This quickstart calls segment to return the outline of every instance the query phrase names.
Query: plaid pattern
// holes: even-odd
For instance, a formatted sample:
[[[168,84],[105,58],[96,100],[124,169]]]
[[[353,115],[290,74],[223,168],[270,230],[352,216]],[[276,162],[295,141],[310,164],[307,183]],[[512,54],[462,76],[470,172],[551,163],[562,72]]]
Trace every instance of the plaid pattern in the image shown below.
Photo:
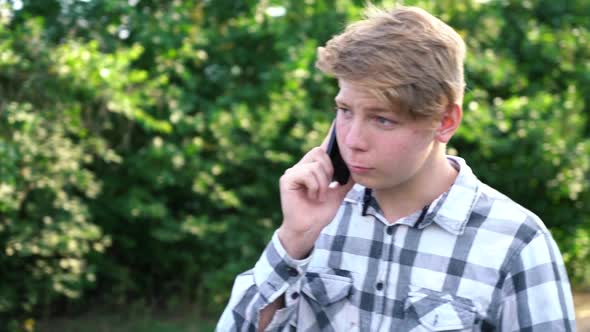
[[[286,307],[277,312],[267,330],[272,331],[559,331],[575,331],[574,309],[570,287],[559,250],[549,232],[538,217],[478,180],[461,157],[448,157],[461,170],[453,186],[423,210],[390,224],[384,218],[376,201],[371,199],[365,216],[361,216],[364,188],[358,185],[349,192],[333,222],[325,228],[317,241],[312,255],[304,260],[292,260],[285,252],[276,233],[253,269],[236,277],[230,301],[217,326],[217,331],[255,331],[260,309],[285,294]]]

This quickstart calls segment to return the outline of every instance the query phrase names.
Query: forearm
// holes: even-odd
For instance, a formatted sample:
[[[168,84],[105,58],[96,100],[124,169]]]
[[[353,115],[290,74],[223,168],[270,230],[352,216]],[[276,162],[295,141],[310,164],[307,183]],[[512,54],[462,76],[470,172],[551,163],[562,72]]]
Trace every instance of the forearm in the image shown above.
[[[258,331],[263,332],[272,320],[276,312],[281,309],[285,307],[284,295],[281,295],[273,302],[268,305],[260,311],[260,315],[258,325]]]
[[[305,272],[308,260],[296,260],[289,256],[283,247],[276,232],[272,239],[254,268],[246,273],[239,275],[235,281],[230,300],[217,326],[219,331],[281,330],[290,323],[296,313],[297,300],[285,301],[285,295],[292,291],[296,291]]]

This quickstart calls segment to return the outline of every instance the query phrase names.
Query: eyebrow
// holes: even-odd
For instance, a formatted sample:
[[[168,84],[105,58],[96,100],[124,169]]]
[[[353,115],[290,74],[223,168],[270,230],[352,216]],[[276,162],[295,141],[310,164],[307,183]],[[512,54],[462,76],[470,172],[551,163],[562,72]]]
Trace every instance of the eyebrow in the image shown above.
[[[394,111],[385,108],[379,107],[370,107],[366,108],[366,111],[373,113],[391,113]]]
[[[348,106],[348,104],[344,101],[340,99],[336,98],[334,98],[334,101],[337,103],[344,104],[342,105]]]
[[[372,113],[389,113],[393,111],[391,110],[383,107],[375,106],[369,106],[371,107],[366,107],[365,110]],[[346,107],[351,107],[345,101],[335,98],[334,101],[338,104],[340,104]]]

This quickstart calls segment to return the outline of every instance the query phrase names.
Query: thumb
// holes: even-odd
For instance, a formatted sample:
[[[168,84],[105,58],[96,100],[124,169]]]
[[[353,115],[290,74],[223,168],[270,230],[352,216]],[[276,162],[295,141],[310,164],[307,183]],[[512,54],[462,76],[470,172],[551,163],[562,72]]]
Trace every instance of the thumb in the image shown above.
[[[352,177],[350,177],[347,183],[343,185],[337,182],[334,182],[330,184],[330,188],[329,193],[333,195],[336,195],[341,201],[345,197],[347,193],[351,190],[355,183],[352,179]]]

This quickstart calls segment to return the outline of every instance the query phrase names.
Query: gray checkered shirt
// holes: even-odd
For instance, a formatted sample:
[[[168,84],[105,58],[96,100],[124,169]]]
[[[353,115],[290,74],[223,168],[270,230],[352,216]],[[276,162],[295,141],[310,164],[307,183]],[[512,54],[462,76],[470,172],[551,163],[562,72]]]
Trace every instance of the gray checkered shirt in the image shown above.
[[[550,233],[538,217],[477,179],[462,158],[448,157],[460,171],[453,186],[424,209],[390,224],[382,215],[375,199],[365,194],[365,188],[356,184],[343,202],[335,218],[321,233],[310,256],[303,260],[294,260],[287,255],[276,232],[254,268],[237,276],[229,303],[218,323],[217,331],[256,331],[259,311],[280,296],[285,295],[285,307],[276,312],[266,331],[559,331],[576,331],[571,290],[559,250]],[[362,213],[364,203],[368,204],[366,214]]]

